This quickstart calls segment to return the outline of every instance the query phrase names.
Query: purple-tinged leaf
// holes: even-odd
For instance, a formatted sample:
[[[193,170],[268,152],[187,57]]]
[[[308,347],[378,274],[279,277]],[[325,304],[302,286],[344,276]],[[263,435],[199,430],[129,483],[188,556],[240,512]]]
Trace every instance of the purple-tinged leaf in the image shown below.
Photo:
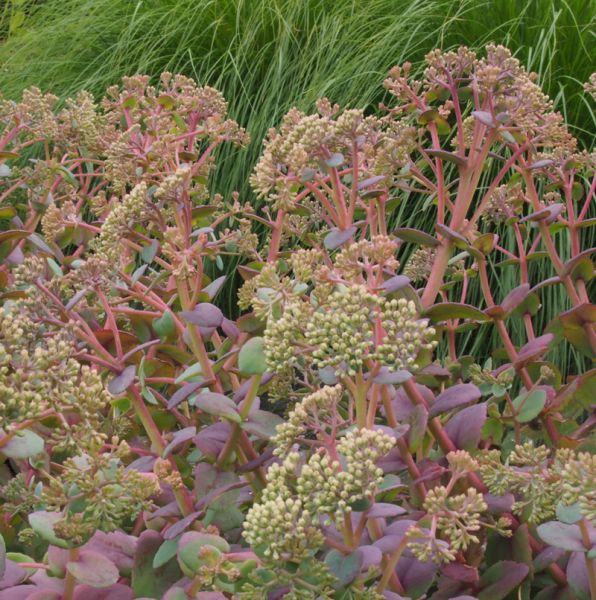
[[[118,396],[126,391],[133,382],[136,375],[136,365],[129,365],[117,376],[113,379],[112,379],[108,385],[108,391],[114,396]]]
[[[575,593],[578,599],[587,600],[590,598],[590,587],[585,555],[579,552],[573,552],[568,562],[566,570],[566,575],[570,586]]]
[[[423,315],[436,322],[452,319],[468,319],[477,322],[487,321],[489,318],[485,313],[473,306],[461,303],[444,302],[431,306]]]
[[[486,111],[472,111],[472,116],[481,123],[489,128],[493,128],[497,126],[495,122],[491,113]]]
[[[467,383],[454,385],[440,394],[430,408],[429,413],[429,419],[460,406],[467,405],[475,402],[481,398],[481,392],[478,387],[473,384]]]
[[[202,387],[206,386],[208,382],[206,379],[205,381],[189,383],[184,385],[176,391],[170,399],[167,406],[169,410],[170,409],[175,408],[189,396],[196,391]]]
[[[32,594],[40,589],[33,585],[23,585],[12,587],[2,588],[0,583],[0,600],[28,600]]]
[[[422,562],[415,558],[404,554],[399,560],[396,571],[399,579],[405,589],[407,595],[414,598],[418,598],[424,595],[433,583],[439,567],[431,561]],[[445,544],[441,539],[437,542]]]
[[[231,491],[244,488],[248,486],[248,482],[242,481],[237,481],[218,487],[203,497],[196,503],[195,507],[198,510],[202,510],[211,506],[215,500]]]
[[[222,275],[203,288],[202,292],[206,294],[211,301],[216,296],[224,284],[227,278],[227,275]]]
[[[15,562],[9,559],[6,559],[4,572],[0,580],[0,590],[18,585],[27,578],[27,571],[21,567]]]
[[[450,241],[454,242],[455,246],[459,248],[464,250],[469,249],[469,243],[467,239],[462,235],[449,227],[443,224],[435,224],[435,230],[444,237]]]
[[[201,515],[201,511],[195,511],[186,516],[175,523],[164,532],[163,536],[164,540],[171,540],[177,537],[181,534],[185,532]]]
[[[414,405],[403,389],[401,387],[397,392],[392,400],[392,404],[395,414],[396,419],[401,422],[407,421],[414,407]],[[432,404],[435,400],[434,394],[432,392],[428,387],[416,383],[416,388],[428,405]]]
[[[380,384],[401,384],[408,380],[414,376],[409,372],[404,370],[390,371],[386,367],[382,367],[377,375],[373,379],[374,382]]]
[[[567,554],[565,550],[551,546],[548,546],[536,556],[533,562],[534,573],[537,573],[546,569],[551,564],[557,561]]]
[[[498,515],[504,512],[512,512],[513,506],[515,499],[513,495],[509,493],[502,496],[497,496],[490,494],[484,494],[484,499],[487,505],[489,513],[496,515]]]
[[[487,403],[482,403],[465,408],[453,415],[445,426],[445,431],[458,449],[467,450],[473,450],[477,448],[481,438],[483,427],[487,417]]]
[[[515,309],[523,302],[530,292],[530,285],[526,283],[521,285],[509,292],[502,302],[501,305],[505,312],[506,313],[510,313]]]
[[[85,545],[83,549],[92,551],[98,553],[107,558],[115,564],[122,575],[128,576],[132,570],[134,557],[138,541],[136,537],[128,535],[121,531],[106,533],[98,530],[89,541]]]
[[[372,507],[367,513],[368,517],[373,518],[389,518],[399,516],[408,512],[403,508],[395,504],[379,502],[376,502]]]
[[[483,587],[477,595],[478,600],[502,600],[519,586],[529,573],[529,567],[524,564],[511,561],[500,561],[491,566],[488,570],[483,573],[479,583]]]
[[[466,583],[476,584],[479,580],[479,574],[477,568],[462,563],[452,562],[443,566],[441,570],[444,575],[452,579]]]
[[[193,438],[196,434],[196,429],[195,425],[190,427],[187,427],[181,430],[176,431],[173,435],[172,439],[165,448],[162,454],[162,458],[166,458],[179,446]]]
[[[352,226],[347,229],[343,230],[336,228],[331,229],[324,239],[324,243],[325,247],[329,250],[333,250],[339,247],[348,241],[352,239],[357,230],[357,226]]]
[[[365,572],[372,566],[378,566],[382,562],[383,554],[379,548],[373,545],[363,545],[358,548],[358,552],[362,553],[363,561],[361,568],[361,571]]]
[[[551,223],[555,221],[558,216],[562,213],[565,208],[565,205],[561,203],[555,203],[528,215],[520,219],[520,223],[529,221],[534,222],[545,220],[547,223]]]
[[[551,165],[555,162],[551,159],[543,159],[537,161],[528,167],[530,170],[534,170],[543,168]]]
[[[66,566],[66,570],[80,583],[95,588],[103,588],[108,587],[116,583],[119,578],[119,573],[117,568],[113,562],[99,553],[87,550],[81,550],[76,561],[69,561]]]
[[[151,519],[156,518],[168,518],[177,517],[181,516],[180,508],[177,502],[175,500],[165,505],[160,507],[153,512],[150,516]],[[202,464],[208,464],[206,463],[199,463]]]
[[[583,544],[581,531],[578,525],[572,524],[567,524],[556,521],[551,521],[537,526],[537,531],[538,535],[543,542],[554,547],[566,550],[580,552],[585,552],[586,550]]]
[[[373,545],[378,548],[384,554],[390,554],[398,548],[403,539],[403,536],[390,534],[391,535],[385,535],[381,538],[375,541]]]
[[[549,333],[533,339],[522,347],[519,351],[515,364],[517,367],[533,360],[548,351],[549,346],[554,339],[554,335]]]
[[[152,472],[156,460],[156,456],[141,456],[130,463],[126,466],[125,470],[135,470],[142,473]]]
[[[178,565],[175,561],[170,561],[158,569],[153,569],[153,559],[163,540],[161,536],[157,531],[145,530],[138,539],[137,550],[135,554],[131,582],[134,598],[146,597],[153,598],[162,598],[166,590],[183,576]]]
[[[431,149],[427,150],[427,154],[432,157],[433,157],[456,164],[459,167],[463,167],[467,164],[466,160],[454,153],[450,152],[440,149]]]
[[[131,588],[126,585],[117,583],[109,587],[100,589],[91,587],[86,585],[80,585],[75,588],[74,595],[74,600],[132,600],[134,596]]]
[[[379,175],[377,176],[373,176],[363,180],[358,183],[357,189],[360,190],[373,186],[381,182],[385,181],[386,177],[387,176]]]
[[[27,597],[27,600],[60,600],[63,598],[62,591],[52,590],[45,588],[39,590],[40,586],[38,584],[38,591],[35,592]]]
[[[218,455],[231,433],[231,423],[227,422],[218,422],[208,427],[203,427],[194,438],[194,442],[197,448],[207,456],[214,458]]]
[[[206,391],[196,396],[193,403],[196,407],[205,413],[225,418],[239,424],[241,419],[237,411],[237,407],[233,400],[222,394]]]
[[[284,422],[282,418],[275,414],[267,411],[259,410],[255,410],[250,413],[248,420],[242,423],[242,429],[255,436],[262,439],[269,439],[275,435],[277,426]]]
[[[240,335],[240,331],[235,322],[226,318],[222,322],[221,327],[226,336],[232,339],[232,340],[236,340]]]
[[[593,276],[594,266],[589,257],[596,252],[596,248],[590,248],[583,251],[577,255],[565,262],[561,275],[563,277],[570,276],[574,279],[581,278],[586,282],[592,279]]]
[[[345,555],[334,549],[329,552],[325,558],[325,563],[333,575],[337,578],[336,587],[338,588],[343,587],[351,583],[361,571],[364,560],[363,555],[357,550],[351,554]]]
[[[403,275],[396,275],[387,280],[382,283],[381,288],[385,293],[389,294],[401,289],[410,284],[410,279]]]
[[[393,235],[405,242],[418,244],[421,245],[433,247],[438,246],[440,242],[433,236],[423,231],[412,228],[399,228],[393,231]]]
[[[220,326],[224,318],[221,310],[213,304],[205,302],[199,304],[191,311],[183,311],[180,313],[181,317],[192,324],[207,328],[216,328]]]

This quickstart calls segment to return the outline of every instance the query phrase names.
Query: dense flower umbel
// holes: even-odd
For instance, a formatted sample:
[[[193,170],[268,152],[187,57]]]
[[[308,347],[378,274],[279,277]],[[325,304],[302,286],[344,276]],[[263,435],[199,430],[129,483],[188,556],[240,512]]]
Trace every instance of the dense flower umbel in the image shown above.
[[[68,459],[63,465],[63,469],[58,477],[52,477],[43,489],[41,500],[49,510],[62,513],[63,518],[54,525],[54,530],[58,536],[77,545],[83,544],[97,529],[107,532],[115,530],[138,515],[143,510],[147,510],[153,506],[150,497],[159,493],[160,489],[157,478],[151,474],[142,474],[133,469],[127,470],[117,456],[103,455],[81,455]]]
[[[251,545],[266,545],[265,555],[275,560],[280,558],[299,560],[322,545],[323,538],[319,528],[320,517],[329,518],[339,524],[346,513],[351,512],[351,504],[364,498],[373,499],[377,486],[382,482],[383,472],[375,463],[393,447],[395,439],[380,431],[359,429],[349,432],[337,445],[337,451],[345,458],[345,466],[322,450],[312,454],[302,466],[300,452],[290,452],[281,464],[275,463],[270,467],[267,476],[268,484],[263,493],[262,500],[249,510],[244,527],[244,536]]]
[[[334,366],[339,374],[343,369],[351,376],[361,369],[367,360],[377,360],[391,370],[415,368],[415,359],[422,350],[432,350],[436,344],[433,340],[436,331],[424,320],[417,320],[415,303],[404,300],[389,299],[371,294],[364,286],[350,286],[333,293],[324,307],[314,313],[306,328],[305,341],[314,347],[313,356],[318,367]]]
[[[532,442],[527,442],[523,445],[517,445],[507,460],[502,463],[499,450],[492,450],[479,455],[480,471],[491,492],[495,494],[514,493],[516,498],[513,508],[514,512],[530,523],[536,524],[553,517],[559,502],[569,505],[578,502],[582,513],[587,519],[594,521],[596,516],[595,504],[596,490],[596,462],[593,456],[584,452],[576,453],[569,449],[559,449],[550,460],[551,451],[543,446],[535,447]]]
[[[81,448],[97,446],[104,438],[101,432],[102,412],[110,398],[98,373],[85,365],[81,365],[73,356],[75,352],[71,337],[66,330],[45,333],[16,305],[12,310],[6,305],[0,312],[0,427],[8,432],[26,420],[36,421],[44,416],[60,416],[61,425],[50,430],[50,442],[58,449],[73,451]]]

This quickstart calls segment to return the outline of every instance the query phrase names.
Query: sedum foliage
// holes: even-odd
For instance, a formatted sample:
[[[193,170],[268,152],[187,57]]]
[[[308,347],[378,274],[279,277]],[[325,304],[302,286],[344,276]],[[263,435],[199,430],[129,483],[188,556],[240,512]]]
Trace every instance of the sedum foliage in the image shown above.
[[[248,133],[228,115],[222,94],[180,75],[163,74],[157,87],[144,76],[127,77],[98,103],[84,91],[60,108],[55,97],[32,88],[17,102],[0,102],[1,294],[0,327],[0,598],[165,598],[315,599],[590,598],[596,594],[594,417],[596,330],[590,293],[595,269],[585,241],[596,184],[593,155],[581,149],[535,79],[505,47],[489,45],[481,56],[466,48],[429,53],[422,78],[413,77],[409,63],[393,68],[384,84],[393,101],[373,112],[341,108],[323,97],[314,115],[292,109],[268,136],[250,182],[265,204],[257,209],[237,194],[222,196],[211,186],[222,145],[247,145]],[[396,211],[413,191],[436,222],[426,231],[391,224]],[[224,311],[218,293],[232,276],[233,261],[243,282],[238,294],[239,318]],[[545,326],[540,316],[545,291],[554,285],[567,297],[568,307]],[[495,272],[513,264],[519,284],[505,294],[490,286]],[[477,356],[465,353],[465,340],[482,328],[491,344]],[[569,374],[554,360],[567,345],[583,357]],[[556,276],[536,280],[533,261],[550,261]]]

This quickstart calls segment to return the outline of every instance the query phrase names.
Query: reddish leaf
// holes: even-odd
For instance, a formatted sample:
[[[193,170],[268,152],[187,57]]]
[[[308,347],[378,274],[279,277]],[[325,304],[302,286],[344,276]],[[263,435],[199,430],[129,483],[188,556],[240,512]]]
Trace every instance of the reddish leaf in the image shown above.
[[[481,438],[483,427],[487,417],[487,403],[482,403],[465,408],[453,415],[445,426],[446,432],[458,449],[471,450],[476,449]]]
[[[171,440],[168,444],[164,450],[162,454],[162,458],[166,458],[179,446],[185,442],[193,438],[196,434],[196,426],[191,426],[175,432]]]
[[[429,413],[429,418],[432,418],[444,412],[451,410],[456,407],[470,404],[475,402],[480,399],[481,393],[478,387],[473,384],[466,383],[452,386],[440,394],[430,408]]]
[[[554,340],[554,335],[550,334],[545,334],[534,339],[529,342],[520,349],[514,365],[518,366],[526,363],[545,353],[549,348],[550,343]]]
[[[169,409],[175,408],[177,406],[189,396],[194,392],[208,384],[207,380],[204,381],[196,382],[186,384],[179,388],[170,399],[167,405]]]
[[[224,318],[221,310],[213,304],[204,302],[198,305],[191,311],[183,311],[179,314],[187,321],[201,327],[212,328],[216,328],[220,326]]]
[[[398,516],[406,513],[407,511],[403,508],[395,504],[388,503],[376,502],[372,507],[367,514],[370,518],[378,518],[376,517],[388,518]]]
[[[101,588],[108,587],[116,583],[119,578],[119,573],[114,563],[99,553],[87,550],[82,550],[79,555],[76,561],[69,561],[66,566],[66,570],[79,582],[94,588]]]
[[[479,582],[483,589],[477,595],[478,600],[502,600],[519,586],[529,573],[529,567],[524,564],[511,561],[501,561],[491,566],[482,576]]]
[[[136,365],[129,365],[117,376],[108,384],[108,390],[113,396],[117,396],[126,391],[129,386],[133,383],[136,375]]]
[[[356,226],[352,226],[345,230],[342,230],[335,228],[328,233],[324,239],[324,245],[328,250],[332,250],[338,248],[346,242],[352,239],[357,230]]]
[[[484,111],[472,111],[472,116],[481,123],[486,126],[492,128],[496,127],[497,125],[495,122],[491,113]]]
[[[431,149],[427,150],[427,154],[432,157],[435,157],[445,161],[451,162],[455,164],[459,167],[463,167],[467,164],[465,159],[462,158],[456,154],[440,149]]]
[[[403,288],[410,283],[410,279],[403,275],[396,275],[385,281],[382,283],[381,288],[387,293],[391,293]]]
[[[479,580],[479,576],[477,568],[465,564],[454,562],[445,565],[442,569],[442,573],[452,579],[466,583],[477,583]]]
[[[394,235],[403,241],[428,246],[433,247],[439,245],[440,242],[433,236],[425,232],[411,228],[399,228],[393,231]]]
[[[543,542],[549,545],[566,550],[574,551],[585,552],[585,548],[583,544],[581,532],[579,526],[572,524],[567,524],[556,521],[551,521],[537,526],[537,531],[538,535]]]
[[[428,317],[436,322],[452,319],[467,319],[480,322],[489,320],[489,317],[483,312],[473,306],[467,304],[447,302],[436,304],[426,311],[424,316]]]
[[[506,313],[510,313],[521,304],[530,292],[530,284],[525,283],[512,290],[504,299],[501,304],[502,307]]]

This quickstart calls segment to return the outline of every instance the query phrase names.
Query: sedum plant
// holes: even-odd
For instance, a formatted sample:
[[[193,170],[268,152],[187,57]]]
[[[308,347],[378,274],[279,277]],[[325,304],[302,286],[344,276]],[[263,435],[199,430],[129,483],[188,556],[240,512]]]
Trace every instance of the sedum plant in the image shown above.
[[[532,75],[502,46],[488,46],[482,57],[466,49],[428,54],[423,77],[415,79],[408,64],[393,69],[384,83],[390,101],[372,114],[319,100],[315,115],[292,109],[266,139],[251,182],[262,203],[255,207],[237,195],[225,199],[209,186],[221,144],[246,144],[247,132],[226,116],[227,104],[217,91],[165,72],[155,87],[146,76],[127,77],[98,103],[84,92],[60,106],[54,96],[29,89],[20,101],[0,103],[1,292],[0,325],[0,600],[18,598],[307,599],[586,599],[596,596],[594,416],[596,331],[590,296],[594,267],[586,240],[593,224],[594,156],[580,149]],[[400,206],[434,214],[434,231],[403,228],[395,218]],[[547,324],[539,316],[551,285],[565,289],[569,308]],[[239,314],[223,314],[221,295],[237,288]],[[470,342],[479,327],[492,329],[491,347],[477,349]],[[561,370],[558,358],[566,345],[577,355],[574,371]],[[536,281],[534,261],[551,264],[552,277]],[[480,306],[466,300],[477,289],[484,299]]]

